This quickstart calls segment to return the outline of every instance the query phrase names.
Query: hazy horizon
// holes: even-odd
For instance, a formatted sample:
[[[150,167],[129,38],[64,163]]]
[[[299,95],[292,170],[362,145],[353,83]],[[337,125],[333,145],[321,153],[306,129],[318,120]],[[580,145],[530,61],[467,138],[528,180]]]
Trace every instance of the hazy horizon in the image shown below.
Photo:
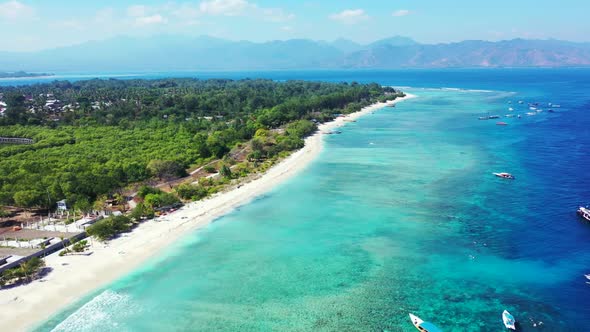
[[[36,50],[20,51],[4,51],[0,50],[0,52],[13,53],[34,53],[38,52],[64,48],[81,46],[87,44],[107,42],[115,40],[141,40],[164,41],[176,38],[186,38],[192,40],[202,39],[208,38],[226,41],[236,43],[242,42],[256,44],[262,44],[276,42],[284,42],[300,40],[305,40],[320,43],[326,43],[330,44],[340,42],[338,41],[351,42],[362,47],[367,46],[385,40],[393,38],[400,38],[407,39],[422,45],[442,45],[473,41],[494,43],[499,42],[505,42],[517,40],[538,41],[552,41],[585,44],[590,44],[590,41],[576,41],[563,39],[549,38],[527,38],[517,37],[506,39],[493,40],[489,39],[470,39],[442,42],[435,42],[429,43],[420,41],[408,36],[402,35],[394,35],[367,41],[368,42],[359,42],[343,37],[332,39],[297,38],[273,39],[261,41],[242,39],[234,39],[214,36],[205,34],[199,35],[167,34],[159,34],[147,36],[136,36],[122,34],[102,39],[93,39],[70,45],[50,47]]]

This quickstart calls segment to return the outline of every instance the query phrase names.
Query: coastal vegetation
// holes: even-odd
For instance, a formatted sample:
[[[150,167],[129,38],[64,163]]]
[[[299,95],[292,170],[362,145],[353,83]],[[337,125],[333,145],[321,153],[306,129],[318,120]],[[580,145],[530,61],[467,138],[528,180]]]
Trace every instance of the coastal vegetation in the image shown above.
[[[34,257],[24,262],[17,267],[5,270],[0,275],[0,288],[8,284],[18,284],[24,282],[29,282],[35,278],[41,271],[45,265],[44,261],[38,257]]]
[[[87,240],[81,240],[79,241],[74,241],[71,247],[72,248],[65,248],[64,250],[60,251],[59,256],[63,256],[74,253],[82,253],[87,250],[88,246],[89,246]]]
[[[134,223],[130,218],[126,216],[121,215],[111,217],[97,221],[86,229],[86,233],[91,236],[94,236],[100,240],[103,241],[110,239],[121,233],[130,231],[134,224]]]
[[[354,112],[374,102],[394,99],[401,94],[395,90],[375,84],[304,82],[300,81],[276,82],[269,80],[199,80],[195,79],[111,80],[61,81],[39,85],[0,88],[0,97],[8,105],[0,121],[0,137],[31,138],[35,143],[24,145],[0,145],[0,205],[13,205],[25,208],[41,207],[52,208],[57,201],[64,199],[80,212],[90,211],[106,197],[111,197],[129,185],[140,183],[153,185],[187,177],[188,170],[200,169],[220,176],[177,183],[169,192],[161,191],[138,193],[142,201],[134,215],[141,217],[152,215],[154,209],[178,202],[177,196],[186,200],[200,199],[218,191],[231,180],[268,168],[275,159],[303,146],[303,138],[317,130],[317,124],[332,119],[340,114]],[[120,219],[109,219],[92,231],[106,239],[113,234],[104,230],[107,224],[118,230],[126,230],[131,224]]]

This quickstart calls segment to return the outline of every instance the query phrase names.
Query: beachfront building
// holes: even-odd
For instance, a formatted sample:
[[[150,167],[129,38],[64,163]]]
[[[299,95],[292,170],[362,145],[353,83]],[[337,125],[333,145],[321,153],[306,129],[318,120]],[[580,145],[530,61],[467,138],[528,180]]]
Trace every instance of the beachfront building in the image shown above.
[[[62,200],[57,202],[57,210],[60,211],[67,211],[67,209],[66,200]]]

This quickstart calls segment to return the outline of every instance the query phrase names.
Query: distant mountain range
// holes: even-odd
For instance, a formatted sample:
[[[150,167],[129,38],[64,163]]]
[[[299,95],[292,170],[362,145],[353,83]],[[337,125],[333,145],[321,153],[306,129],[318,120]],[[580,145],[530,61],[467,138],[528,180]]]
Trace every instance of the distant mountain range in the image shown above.
[[[438,44],[421,44],[409,38],[400,36],[384,39],[364,46],[346,39],[339,39],[331,42],[302,39],[257,43],[246,41],[232,41],[204,36],[194,38],[174,36],[159,36],[146,38],[119,37],[102,41],[93,41],[78,45],[28,53],[0,52],[0,69],[6,70],[51,71],[116,71],[253,70],[299,69],[362,69],[489,67],[545,67],[590,66],[590,43],[579,43],[555,40],[528,40],[520,39],[492,42],[478,40]]]

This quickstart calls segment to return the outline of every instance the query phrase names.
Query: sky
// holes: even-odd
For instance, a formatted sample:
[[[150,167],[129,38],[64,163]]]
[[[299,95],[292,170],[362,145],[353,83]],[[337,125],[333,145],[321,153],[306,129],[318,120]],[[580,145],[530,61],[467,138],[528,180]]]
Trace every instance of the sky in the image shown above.
[[[197,1],[128,0],[0,0],[0,51],[32,51],[74,45],[94,40],[102,40],[118,36],[186,35],[191,36],[207,35],[233,40],[246,40],[258,42],[299,38],[329,41],[342,38],[364,43],[397,35],[407,36],[423,43],[443,43],[474,39],[495,41],[514,38],[557,39],[590,42],[590,21],[586,17],[590,10],[590,0],[498,0],[492,1],[470,0],[366,0],[362,1],[342,0],[204,0]]]

